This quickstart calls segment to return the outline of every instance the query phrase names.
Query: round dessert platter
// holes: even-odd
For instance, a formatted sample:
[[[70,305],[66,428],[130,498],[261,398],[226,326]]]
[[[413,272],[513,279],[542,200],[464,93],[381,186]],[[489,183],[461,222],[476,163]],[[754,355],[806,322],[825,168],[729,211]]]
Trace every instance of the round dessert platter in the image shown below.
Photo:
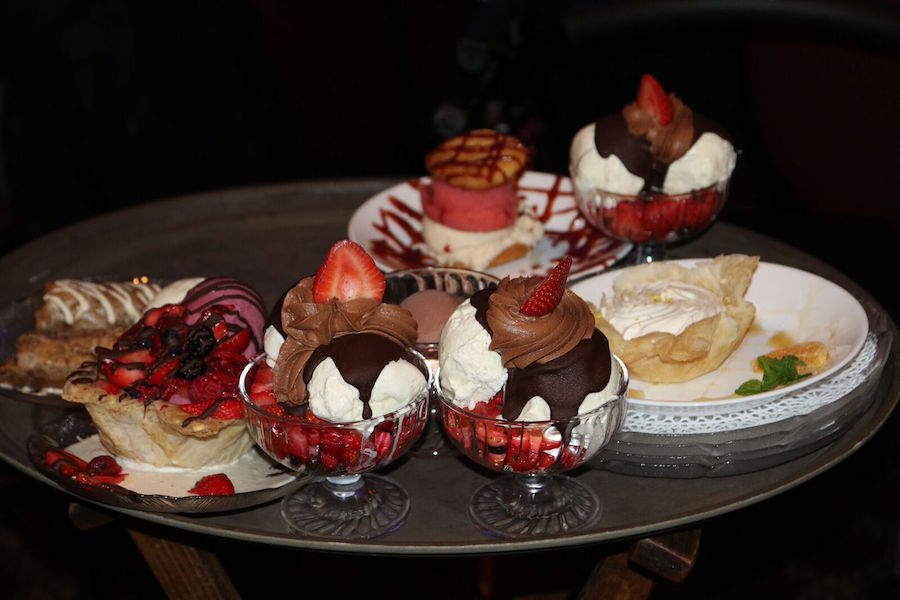
[[[441,328],[452,310],[460,302],[470,297],[476,292],[498,282],[498,278],[488,274],[465,269],[434,267],[423,267],[395,271],[385,274],[386,284],[384,302],[399,304],[412,312],[419,325],[419,340],[414,348],[426,358],[436,378],[438,370],[438,342]],[[409,451],[412,456],[441,457],[453,456],[457,453],[446,443],[446,438],[437,422],[437,401],[431,397],[428,409],[429,418],[425,431]],[[428,322],[428,328],[422,327]]]
[[[574,260],[571,272],[573,279],[610,268],[629,253],[631,244],[613,239],[586,223],[576,207],[571,182],[568,178],[546,173],[526,171],[518,182],[518,190],[525,212],[541,221],[545,228],[543,237],[525,257],[487,269],[486,272],[499,278],[506,276],[543,275],[563,256],[570,255]],[[381,269],[386,271],[437,266],[428,253],[422,235],[422,209],[419,188],[429,179],[423,178],[400,183],[378,193],[367,200],[354,212],[348,227],[348,237],[366,248]]]
[[[675,477],[720,476],[761,469],[791,459],[827,444],[853,423],[869,407],[873,382],[879,377],[890,352],[892,337],[881,310],[863,298],[859,299],[832,281],[802,270],[773,263],[761,262],[745,297],[757,307],[756,321],[741,345],[718,370],[685,383],[656,385],[633,378],[628,400],[629,409],[622,430],[594,462],[595,466],[636,474]],[[771,350],[773,342],[788,340],[825,340],[831,360],[824,370],[790,385],[746,397],[733,392],[744,381],[760,377],[751,367],[754,358]],[[572,289],[597,305],[605,294],[610,295],[615,274],[610,273],[578,283]],[[696,260],[677,261],[690,267]]]
[[[407,490],[412,504],[403,526],[388,535],[354,542],[300,534],[285,522],[278,499],[241,509],[194,514],[146,510],[91,498],[117,512],[125,523],[148,522],[208,539],[217,538],[317,551],[394,555],[460,555],[547,550],[632,539],[692,525],[770,499],[822,473],[849,457],[882,427],[900,397],[900,361],[887,342],[897,330],[893,322],[864,289],[822,261],[775,240],[719,221],[702,236],[670,250],[675,257],[712,256],[726,252],[756,255],[828,277],[858,299],[870,317],[870,329],[877,334],[876,368],[869,369],[866,383],[848,396],[846,405],[860,413],[821,446],[770,466],[759,460],[740,467],[726,482],[713,476],[721,471],[696,467],[694,477],[672,480],[639,465],[636,476],[619,472],[610,464],[590,468],[630,433],[624,429],[588,463],[565,473],[595,493],[600,501],[602,517],[578,531],[521,538],[490,537],[472,525],[467,508],[474,492],[502,475],[471,460],[433,460],[405,454],[379,471]],[[363,202],[395,184],[396,180],[379,179],[296,183],[222,191],[149,204],[106,215],[51,234],[0,258],[0,306],[7,306],[50,280],[99,273],[109,277],[139,274],[173,280],[205,273],[225,273],[254,285],[270,307],[296,279],[298,272],[315,273],[317,261],[346,230],[347,222]],[[0,390],[0,458],[27,476],[84,500],[86,496],[68,488],[35,465],[29,455],[28,439],[73,410],[46,405]],[[723,461],[735,432],[710,433],[708,444],[683,435],[700,458],[703,447],[713,453],[712,462]],[[776,441],[789,426],[806,431],[808,417],[780,420],[771,433]],[[651,447],[674,444],[677,436],[653,435]],[[14,340],[6,337],[0,350],[6,358],[14,350]],[[2,318],[0,330],[25,326]],[[306,482],[303,476],[281,490]],[[73,238],[78,241],[79,253],[72,254]]]

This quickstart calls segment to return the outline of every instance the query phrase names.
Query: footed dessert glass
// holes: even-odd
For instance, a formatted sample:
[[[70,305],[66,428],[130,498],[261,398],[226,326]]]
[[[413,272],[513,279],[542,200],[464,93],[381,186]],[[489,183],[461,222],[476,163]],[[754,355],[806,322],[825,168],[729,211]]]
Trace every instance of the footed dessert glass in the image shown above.
[[[492,535],[517,538],[564,533],[588,526],[599,517],[601,505],[596,495],[588,488],[570,477],[558,474],[582,465],[608,444],[624,422],[628,381],[627,371],[621,361],[616,357],[622,375],[619,387],[613,395],[592,411],[566,419],[542,421],[507,421],[499,417],[493,418],[458,406],[438,393],[441,418],[445,431],[459,450],[477,464],[508,475],[483,486],[473,494],[468,508],[469,516],[478,527]]]
[[[386,285],[383,302],[395,304],[400,304],[414,294],[428,290],[445,292],[463,302],[478,291],[498,282],[498,278],[482,272],[459,268],[426,267],[394,271],[385,275]],[[437,400],[431,397],[428,409],[429,419],[424,433],[410,451],[410,455],[422,457],[445,457],[456,453],[447,443],[437,423]],[[427,335],[414,348],[423,355],[434,373],[434,379],[437,380],[438,362],[438,341],[440,330],[438,327],[436,335]],[[427,305],[420,305],[412,315],[420,320],[416,313],[423,309],[427,310]]]
[[[313,476],[308,482],[282,500],[281,513],[286,522],[295,530],[305,535],[346,540],[368,539],[389,533],[402,524],[411,506],[407,492],[394,481],[368,472],[387,465],[403,455],[421,435],[427,422],[428,391],[424,392],[396,411],[375,418],[347,423],[330,423],[312,417],[291,415],[270,405],[262,406],[253,400],[257,376],[269,368],[261,357],[246,366],[241,375],[239,385],[250,435],[268,456],[289,469]],[[429,390],[431,386],[431,372],[429,368]],[[418,356],[422,363],[427,367],[423,357]]]
[[[624,195],[597,188],[586,189],[575,186],[574,195],[578,206],[588,222],[610,237],[635,244],[630,257],[633,264],[648,263],[666,259],[666,246],[693,238],[707,228],[716,218],[724,206],[727,196],[729,178],[704,188],[680,194],[665,194],[661,192],[643,192],[637,195]]]

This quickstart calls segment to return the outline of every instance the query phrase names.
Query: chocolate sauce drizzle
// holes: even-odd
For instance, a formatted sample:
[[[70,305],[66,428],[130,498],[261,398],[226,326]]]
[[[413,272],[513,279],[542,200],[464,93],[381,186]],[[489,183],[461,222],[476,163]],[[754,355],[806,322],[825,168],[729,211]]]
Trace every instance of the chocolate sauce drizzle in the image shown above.
[[[346,382],[357,389],[364,406],[362,417],[366,419],[372,418],[372,411],[369,403],[373,386],[386,365],[396,360],[402,359],[414,365],[420,364],[405,347],[384,336],[373,333],[353,333],[334,338],[327,344],[317,347],[312,353],[304,368],[303,375],[304,382],[308,384],[316,367],[327,358],[331,358]]]

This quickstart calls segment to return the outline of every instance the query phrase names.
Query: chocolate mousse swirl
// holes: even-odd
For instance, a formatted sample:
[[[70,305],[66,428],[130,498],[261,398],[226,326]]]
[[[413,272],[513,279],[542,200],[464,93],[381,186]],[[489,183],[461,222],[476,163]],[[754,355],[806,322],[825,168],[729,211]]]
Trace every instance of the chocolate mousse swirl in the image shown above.
[[[694,124],[693,113],[675,94],[669,94],[673,107],[674,115],[672,120],[667,126],[660,125],[650,113],[641,107],[635,102],[624,107],[622,113],[630,134],[644,136],[650,146],[650,151],[655,161],[669,164],[684,155],[692,145],[694,136]]]
[[[304,367],[315,349],[344,334],[360,332],[374,333],[390,339],[406,347],[412,347],[417,337],[417,324],[410,313],[397,305],[383,304],[370,299],[361,298],[343,302],[333,299],[326,303],[314,303],[312,289],[314,278],[308,277],[300,282],[285,295],[281,317],[286,338],[279,352],[274,370],[274,390],[278,398],[292,404],[304,404],[307,399],[306,385],[303,377]]]
[[[570,290],[566,290],[560,304],[546,316],[530,317],[520,313],[520,308],[541,281],[542,277],[532,277],[511,279],[507,277],[500,282],[497,289],[490,297],[487,319],[492,335],[491,350],[498,351],[505,367],[524,368],[534,363],[544,364],[569,352],[583,339],[591,338],[595,326],[593,314],[585,302]]]

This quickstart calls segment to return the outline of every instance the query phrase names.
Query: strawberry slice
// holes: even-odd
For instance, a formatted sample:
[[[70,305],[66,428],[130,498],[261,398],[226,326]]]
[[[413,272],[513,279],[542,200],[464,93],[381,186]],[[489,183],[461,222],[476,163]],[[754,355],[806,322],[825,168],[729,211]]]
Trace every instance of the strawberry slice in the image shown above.
[[[567,256],[562,260],[545,276],[543,281],[538,285],[520,308],[520,313],[527,316],[538,317],[547,315],[558,305],[564,295],[566,281],[572,262],[572,258]]]
[[[370,298],[380,303],[385,289],[385,278],[372,259],[360,245],[347,239],[334,244],[328,253],[314,280],[313,293],[315,302],[324,303],[333,298],[343,302],[356,298]]]
[[[652,76],[648,74],[644,74],[641,79],[637,97],[637,103],[639,107],[650,113],[659,124],[665,126],[672,122],[674,115],[674,111],[671,100],[660,83]]]
[[[645,204],[643,213],[642,224],[643,229],[650,232],[653,240],[658,241],[664,241],[669,234],[681,228],[684,220],[685,208],[685,202],[669,197],[657,197]]]
[[[243,328],[232,335],[219,342],[215,350],[218,351],[226,351],[241,354],[247,347],[251,339],[251,332],[249,328]]]
[[[226,474],[222,473],[219,473],[203,477],[195,483],[194,487],[189,490],[189,493],[202,496],[219,495],[230,495],[235,493],[234,486]]]
[[[141,348],[123,354],[117,357],[116,356],[116,361],[124,365],[133,364],[138,364],[149,365],[154,362],[155,358],[149,348]]]
[[[143,369],[137,368],[131,368],[116,364],[104,365],[104,372],[111,383],[122,389],[126,388],[138,381],[146,378],[146,373]]]

